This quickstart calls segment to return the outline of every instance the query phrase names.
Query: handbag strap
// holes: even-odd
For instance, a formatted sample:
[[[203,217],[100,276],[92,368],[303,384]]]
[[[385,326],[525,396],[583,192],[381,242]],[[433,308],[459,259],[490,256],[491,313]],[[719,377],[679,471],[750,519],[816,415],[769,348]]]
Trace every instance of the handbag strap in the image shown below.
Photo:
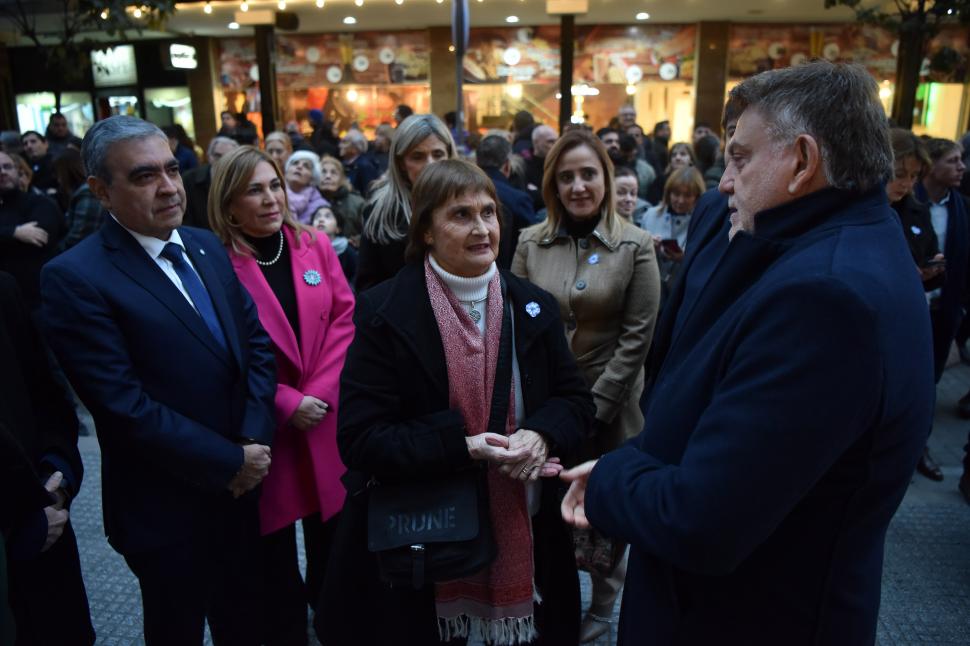
[[[501,329],[499,353],[497,359],[496,369],[487,432],[506,435],[506,422],[508,414],[509,398],[512,378],[513,350],[513,331],[511,317],[511,309],[505,277],[500,275],[500,281],[503,300],[503,317]]]

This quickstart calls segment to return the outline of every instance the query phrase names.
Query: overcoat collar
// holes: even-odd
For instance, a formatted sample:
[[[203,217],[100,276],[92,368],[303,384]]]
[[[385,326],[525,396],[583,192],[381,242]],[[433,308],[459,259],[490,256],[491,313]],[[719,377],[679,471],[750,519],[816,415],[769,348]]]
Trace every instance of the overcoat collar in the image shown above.
[[[215,355],[221,360],[228,363],[230,358],[213,337],[200,316],[137,241],[130,235],[112,218],[107,218],[101,230],[103,245],[111,252],[109,256],[112,263],[162,303],[193,334]],[[208,293],[221,324],[229,349],[239,365],[241,365],[241,352],[237,333],[222,284],[194,235],[187,228],[180,228],[179,233],[188,254]]]
[[[410,262],[395,277],[385,300],[377,307],[374,324],[384,321],[406,342],[422,367],[441,390],[447,392],[444,350],[438,327],[427,292],[423,262]],[[535,292],[531,292],[525,284],[500,268],[501,275],[505,278],[513,315],[516,351],[520,359],[526,355],[534,342],[547,328],[558,320],[559,314],[558,309],[547,303],[542,307]]]
[[[620,229],[622,229],[622,223],[618,223],[617,227],[609,227],[604,216],[600,221],[592,232],[591,236],[597,239],[611,252],[616,250],[620,242]],[[567,240],[571,237],[562,224],[555,236],[548,236],[544,237],[537,242],[541,246],[548,246],[559,240]]]

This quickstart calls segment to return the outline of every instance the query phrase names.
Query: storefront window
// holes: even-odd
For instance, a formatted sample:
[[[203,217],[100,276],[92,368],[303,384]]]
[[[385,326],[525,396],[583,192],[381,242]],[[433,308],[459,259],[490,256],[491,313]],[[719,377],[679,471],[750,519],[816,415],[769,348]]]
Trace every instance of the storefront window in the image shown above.
[[[190,138],[195,139],[195,130],[190,95],[187,87],[170,87],[145,89],[144,94],[146,105],[146,118],[153,123],[160,126],[179,124],[185,129]]]
[[[16,95],[18,121],[21,132],[32,130],[44,133],[49,122],[50,116],[56,109],[55,97],[53,93],[44,92]],[[82,136],[94,124],[94,115],[91,96],[88,92],[63,92],[61,96],[61,112],[67,120],[71,132],[78,136]]]
[[[960,128],[960,118],[963,113],[964,85],[956,83],[923,83],[918,88],[916,98],[916,113],[914,117],[913,132],[919,135],[925,135],[956,140],[963,134]]]

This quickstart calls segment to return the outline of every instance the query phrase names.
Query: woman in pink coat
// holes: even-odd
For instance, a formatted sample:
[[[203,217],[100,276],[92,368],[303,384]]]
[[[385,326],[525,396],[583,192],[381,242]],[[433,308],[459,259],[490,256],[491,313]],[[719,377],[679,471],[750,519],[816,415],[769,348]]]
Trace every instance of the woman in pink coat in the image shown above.
[[[272,467],[263,483],[260,504],[263,589],[265,593],[261,608],[265,618],[264,644],[306,644],[307,604],[317,601],[336,520],[346,493],[339,479],[346,470],[339,457],[335,440],[339,377],[353,333],[354,299],[330,242],[295,220],[288,207],[284,178],[271,157],[259,150],[245,145],[225,156],[214,169],[208,205],[210,226],[226,245],[236,273],[255,301],[261,322],[274,343],[278,373],[276,404],[277,428],[272,449]],[[294,522],[302,519],[307,557],[307,581],[304,585],[298,568]]]

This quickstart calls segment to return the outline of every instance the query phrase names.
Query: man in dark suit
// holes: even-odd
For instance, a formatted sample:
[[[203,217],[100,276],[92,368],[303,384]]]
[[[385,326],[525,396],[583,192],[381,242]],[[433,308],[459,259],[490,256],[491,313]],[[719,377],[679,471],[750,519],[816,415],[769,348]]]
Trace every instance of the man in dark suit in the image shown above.
[[[644,431],[619,449],[565,474],[573,483],[562,505],[565,518],[581,526],[590,524],[631,544],[618,643],[860,646],[875,643],[885,531],[909,484],[930,425],[934,391],[930,326],[922,286],[883,186],[893,167],[887,127],[876,84],[863,67],[820,61],[750,77],[731,91],[742,113],[727,151],[728,165],[719,188],[728,196],[729,220],[710,219],[696,233],[699,250],[689,258],[653,344]]]
[[[498,261],[499,266],[509,269],[521,229],[534,224],[538,221],[532,206],[532,198],[525,192],[517,189],[510,184],[512,144],[506,138],[496,135],[491,135],[484,138],[476,151],[476,163],[489,177],[495,186],[500,205],[503,220]]]
[[[84,137],[82,149],[89,185],[111,216],[100,231],[46,265],[42,274],[42,314],[49,342],[76,390],[94,417],[103,459],[103,503],[107,538],[139,579],[143,599],[145,639],[150,644],[201,644],[207,618],[216,644],[256,644],[259,632],[253,560],[258,557],[257,486],[268,471],[274,422],[275,364],[268,337],[259,324],[255,305],[237,280],[221,242],[210,232],[181,226],[185,197],[177,164],[162,133],[156,126],[132,117],[118,116],[97,123]]]

